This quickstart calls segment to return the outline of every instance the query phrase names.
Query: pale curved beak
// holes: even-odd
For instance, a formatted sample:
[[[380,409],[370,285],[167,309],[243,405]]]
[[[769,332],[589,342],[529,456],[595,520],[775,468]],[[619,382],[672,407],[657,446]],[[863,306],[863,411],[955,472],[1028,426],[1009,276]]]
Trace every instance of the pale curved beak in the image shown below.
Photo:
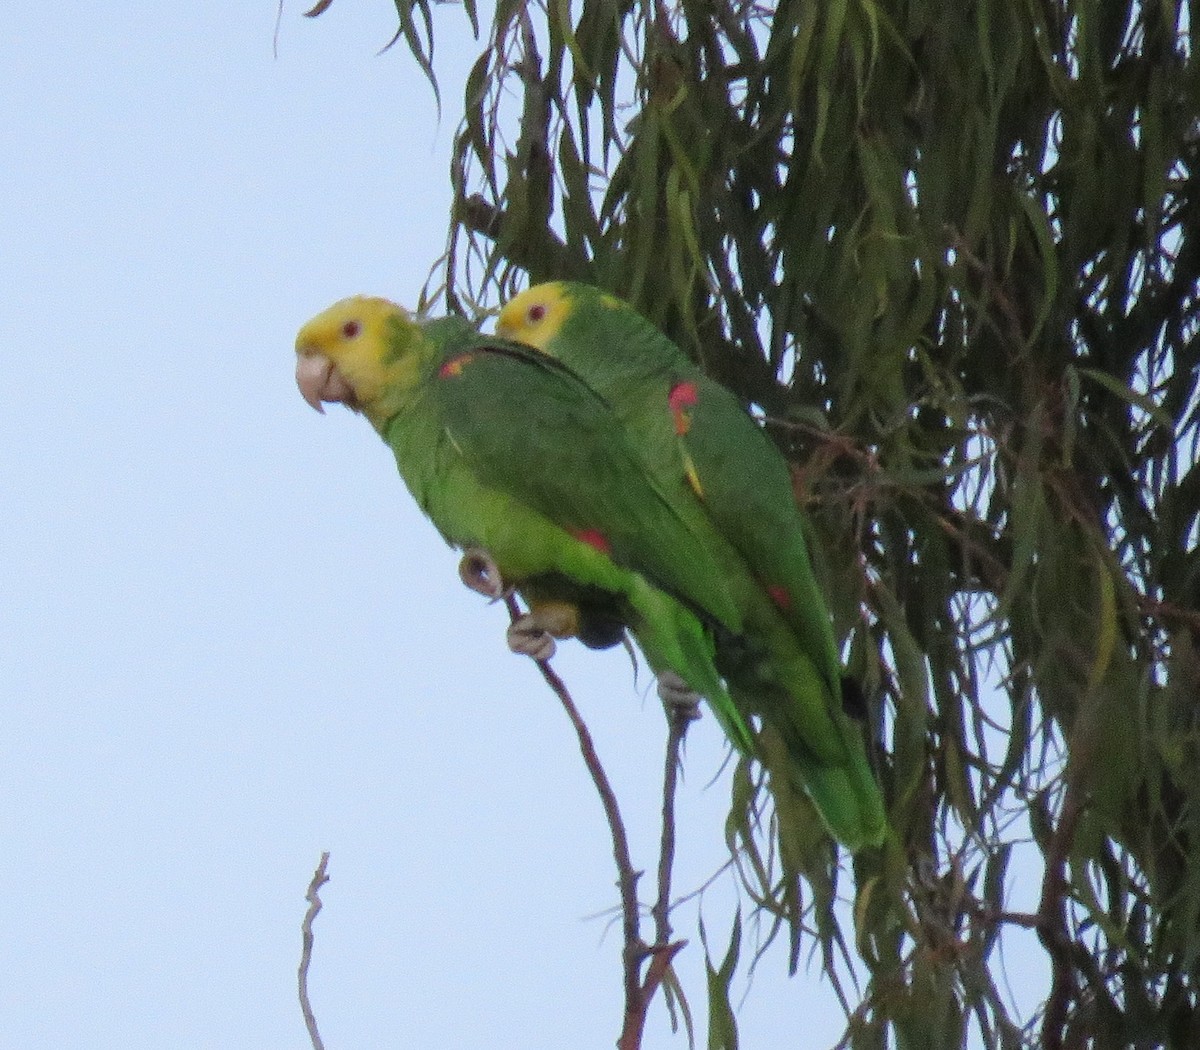
[[[296,381],[304,400],[317,411],[323,413],[323,403],[345,403],[353,408],[355,404],[354,394],[350,385],[331,360],[320,353],[302,353],[298,357],[296,369]]]

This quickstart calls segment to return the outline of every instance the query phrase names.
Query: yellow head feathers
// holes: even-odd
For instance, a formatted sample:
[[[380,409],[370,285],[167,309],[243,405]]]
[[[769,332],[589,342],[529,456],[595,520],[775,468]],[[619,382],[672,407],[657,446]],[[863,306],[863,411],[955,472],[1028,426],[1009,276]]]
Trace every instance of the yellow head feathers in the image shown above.
[[[322,402],[341,402],[374,418],[385,391],[410,386],[415,381],[418,364],[414,355],[405,355],[403,334],[410,330],[415,336],[419,330],[405,310],[384,298],[356,296],[339,301],[305,324],[296,337],[297,382],[306,401],[320,411]]]
[[[557,335],[572,309],[566,286],[561,282],[549,282],[534,286],[510,300],[501,310],[497,321],[496,332],[503,337],[524,343],[544,352],[548,352],[548,345]]]

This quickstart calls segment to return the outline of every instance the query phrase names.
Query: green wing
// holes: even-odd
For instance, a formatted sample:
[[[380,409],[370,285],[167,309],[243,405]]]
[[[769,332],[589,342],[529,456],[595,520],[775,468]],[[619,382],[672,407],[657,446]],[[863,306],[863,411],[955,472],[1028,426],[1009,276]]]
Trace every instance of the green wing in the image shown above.
[[[679,597],[733,633],[741,630],[741,618],[702,539],[669,504],[606,402],[564,365],[524,347],[481,337],[474,344],[460,345],[439,364],[432,384],[448,438],[483,483],[498,489],[547,516],[577,538],[611,555],[615,562],[640,572],[661,588]]]
[[[672,670],[706,699],[733,744],[746,755],[754,749],[750,729],[716,673],[712,636],[689,606],[647,581],[656,568],[715,619],[729,601],[718,578],[704,577],[703,551],[665,515],[629,446],[613,440],[604,450],[586,443],[606,436],[604,403],[566,370],[532,368],[526,354],[485,353],[480,335],[462,319],[448,318],[417,325],[397,313],[380,361],[382,371],[394,378],[377,392],[376,427],[394,452],[399,470],[418,504],[452,546],[486,548],[506,581],[517,586],[530,602],[558,601],[573,605],[581,616],[579,635],[587,644],[605,645],[617,640],[621,625],[628,625],[656,673]],[[572,386],[586,408],[564,420],[552,410],[538,427],[531,423],[531,410],[547,393],[537,380],[548,374],[558,386]],[[627,567],[617,562],[606,547],[639,551]],[[600,474],[604,498],[592,496],[587,471]],[[617,478],[624,480],[627,492],[612,490]],[[607,423],[620,437],[620,426],[610,418]]]
[[[796,504],[787,464],[760,426],[749,415],[730,391],[706,376],[684,353],[631,307],[587,285],[562,284],[571,308],[566,320],[547,349],[608,398],[650,462],[656,478],[678,508],[681,501],[680,483],[685,477],[694,495],[682,493],[682,502],[698,498],[709,526],[737,551],[745,566],[794,630],[799,641],[832,692],[840,694],[840,664],[828,612],[811,568],[803,516]]]
[[[679,439],[701,485],[704,505],[715,526],[744,557],[751,570],[795,632],[832,692],[840,694],[841,669],[829,614],[812,570],[806,538],[807,527],[796,502],[788,467],[773,443],[728,390],[699,373],[690,373],[687,380],[697,385],[696,401],[689,407],[690,425]]]
[[[735,700],[744,711],[757,715],[782,738],[802,780],[834,835],[853,849],[881,841],[886,825],[882,802],[857,729],[843,715],[840,662],[827,609],[812,572],[803,516],[797,507],[786,462],[763,431],[728,390],[706,377],[677,347],[634,310],[587,286],[565,285],[572,309],[548,350],[573,367],[607,396],[642,447],[659,481],[677,503],[699,504],[708,522],[735,553],[720,563],[745,620],[745,637],[721,646],[718,660]]]

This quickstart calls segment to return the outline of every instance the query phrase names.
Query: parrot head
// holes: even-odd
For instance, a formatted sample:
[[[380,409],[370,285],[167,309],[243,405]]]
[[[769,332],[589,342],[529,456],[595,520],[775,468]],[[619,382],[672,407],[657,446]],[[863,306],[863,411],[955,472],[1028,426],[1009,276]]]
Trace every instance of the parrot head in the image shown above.
[[[550,346],[574,308],[570,285],[564,282],[549,282],[534,286],[513,298],[501,309],[496,326],[497,335],[528,345],[545,353],[552,353]]]
[[[323,404],[340,402],[371,417],[386,392],[412,385],[416,381],[415,354],[404,352],[422,341],[421,330],[405,310],[384,298],[356,296],[339,301],[305,324],[296,338],[296,380],[304,399],[316,410],[323,411]]]

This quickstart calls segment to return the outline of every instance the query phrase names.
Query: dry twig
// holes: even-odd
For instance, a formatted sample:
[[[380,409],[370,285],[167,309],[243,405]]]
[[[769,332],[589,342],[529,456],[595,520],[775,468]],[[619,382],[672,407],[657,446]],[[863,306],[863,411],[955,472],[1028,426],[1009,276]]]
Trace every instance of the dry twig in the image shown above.
[[[324,1050],[324,1045],[319,1033],[315,1016],[312,1010],[308,993],[308,975],[314,940],[313,923],[322,906],[318,891],[328,881],[327,866],[330,854],[326,851],[322,853],[319,863],[314,873],[306,894],[309,905],[302,923],[302,953],[298,973],[298,988],[301,1007],[313,1050]]]
[[[641,938],[637,883],[641,873],[634,869],[629,850],[628,837],[614,791],[596,751],[591,734],[567,688],[548,661],[535,661],[541,674],[560,701],[576,733],[581,754],[601,800],[611,834],[621,902],[623,941],[622,960],[625,1003],[622,1030],[617,1043],[618,1050],[639,1050],[648,1009],[673,960],[686,941],[670,942],[670,884],[674,853],[674,805],[680,749],[688,725],[695,717],[694,711],[678,706],[670,708],[663,795],[661,848],[658,868],[657,899],[652,911],[656,927],[656,942],[648,947]],[[513,594],[505,595],[505,602],[514,623],[522,614]],[[643,980],[640,970],[647,957],[651,960]]]

